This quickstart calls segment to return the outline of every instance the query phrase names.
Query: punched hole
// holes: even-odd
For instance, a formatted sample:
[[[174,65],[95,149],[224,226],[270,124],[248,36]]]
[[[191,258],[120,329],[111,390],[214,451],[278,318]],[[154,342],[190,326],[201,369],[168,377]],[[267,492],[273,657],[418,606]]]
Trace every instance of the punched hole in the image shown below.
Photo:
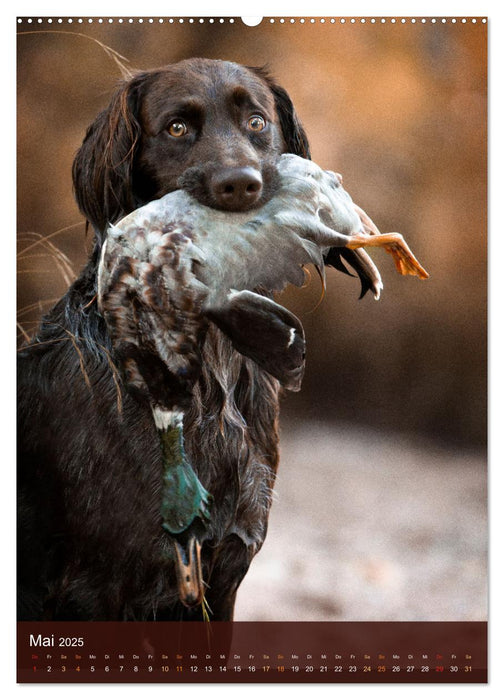
[[[261,17],[256,17],[252,16],[252,17],[247,16],[245,17],[241,17],[242,22],[247,26],[254,27],[252,26],[257,26],[261,23],[263,18]]]

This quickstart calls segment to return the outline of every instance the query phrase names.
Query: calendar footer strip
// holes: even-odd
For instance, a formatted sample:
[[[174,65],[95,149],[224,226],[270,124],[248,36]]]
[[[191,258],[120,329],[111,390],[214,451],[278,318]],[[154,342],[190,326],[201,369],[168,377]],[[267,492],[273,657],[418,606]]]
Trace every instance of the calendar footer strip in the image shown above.
[[[102,683],[106,682],[171,683],[241,683],[487,683],[487,622],[238,622],[234,623],[150,622],[19,622],[17,633],[18,683]]]

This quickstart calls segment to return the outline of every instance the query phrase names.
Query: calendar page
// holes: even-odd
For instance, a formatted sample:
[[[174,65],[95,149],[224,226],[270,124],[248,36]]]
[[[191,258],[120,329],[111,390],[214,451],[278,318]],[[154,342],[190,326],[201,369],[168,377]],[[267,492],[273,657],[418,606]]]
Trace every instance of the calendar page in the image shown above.
[[[18,213],[18,468],[17,679],[19,683],[348,683],[487,683],[487,274],[487,19],[479,16],[265,16],[42,16],[17,17]]]

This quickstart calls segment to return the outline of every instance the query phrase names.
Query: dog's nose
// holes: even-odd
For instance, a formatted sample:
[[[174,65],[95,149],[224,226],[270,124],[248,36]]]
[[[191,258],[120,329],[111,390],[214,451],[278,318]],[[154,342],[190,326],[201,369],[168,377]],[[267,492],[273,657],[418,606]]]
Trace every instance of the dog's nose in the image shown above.
[[[211,185],[216,203],[217,207],[228,210],[235,211],[243,211],[248,209],[258,202],[261,195],[263,183],[261,173],[252,167],[248,167],[226,168],[216,173],[211,180]]]

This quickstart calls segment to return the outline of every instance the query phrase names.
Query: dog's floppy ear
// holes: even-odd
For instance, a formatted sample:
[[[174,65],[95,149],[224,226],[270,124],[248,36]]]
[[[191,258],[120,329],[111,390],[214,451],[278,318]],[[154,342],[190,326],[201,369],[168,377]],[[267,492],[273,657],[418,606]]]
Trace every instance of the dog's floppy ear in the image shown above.
[[[277,84],[269,75],[266,69],[262,68],[252,67],[251,70],[262,78],[267,84],[274,96],[278,116],[286,146],[286,152],[291,153],[309,159],[311,158],[309,145],[307,136],[296,113],[292,102],[286,90]]]
[[[311,158],[308,140],[305,132],[298,118],[291,100],[288,94],[282,87],[273,83],[269,85],[275,97],[275,101],[280,123],[287,148],[287,152],[309,159]]]
[[[72,171],[75,196],[80,209],[94,228],[99,241],[103,238],[106,227],[134,209],[136,205],[132,188],[132,178],[133,166],[141,132],[138,116],[140,88],[146,79],[147,74],[139,74],[133,78],[119,85],[108,107],[100,113],[88,129],[83,142],[75,158]]]

